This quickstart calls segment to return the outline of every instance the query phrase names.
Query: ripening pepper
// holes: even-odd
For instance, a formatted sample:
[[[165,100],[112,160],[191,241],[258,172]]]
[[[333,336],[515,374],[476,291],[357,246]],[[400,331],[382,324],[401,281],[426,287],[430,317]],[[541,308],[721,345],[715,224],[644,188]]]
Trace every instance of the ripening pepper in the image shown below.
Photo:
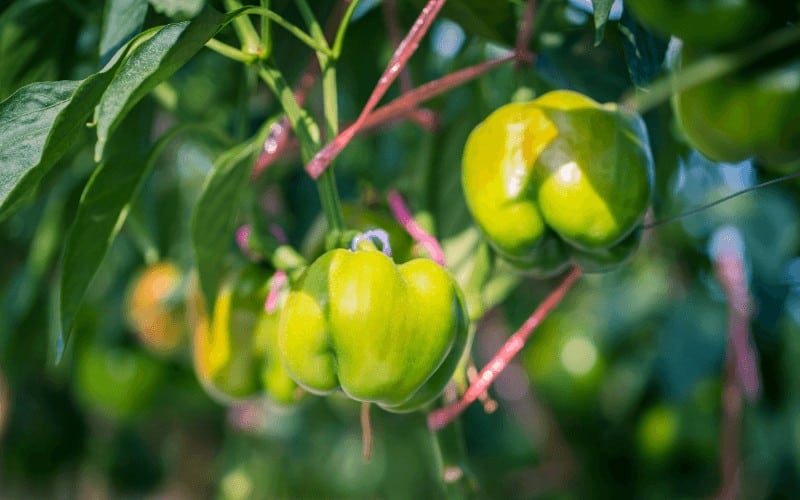
[[[215,303],[210,329],[207,317],[202,313],[195,328],[194,341],[194,363],[198,377],[206,389],[212,396],[225,402],[232,400],[254,397],[264,392],[276,403],[291,404],[297,400],[297,387],[282,366],[277,349],[277,334],[279,311],[268,313],[264,310],[264,303],[269,290],[269,271],[255,265],[250,265],[237,273],[224,283],[219,292]]]
[[[572,259],[587,272],[601,272],[615,267],[638,248],[641,232],[637,229],[649,204],[653,165],[644,125],[638,117],[623,112],[613,104],[600,104],[576,92],[560,90],[550,92],[528,103],[512,103],[497,109],[472,131],[465,146],[462,163],[462,182],[468,207],[480,228],[497,252],[513,265],[537,274],[551,274],[562,270]]]
[[[461,291],[450,274],[431,260],[417,259],[398,265],[370,242],[364,241],[354,250],[337,249],[326,252],[311,264],[293,285],[282,312],[278,337],[279,350],[289,373],[298,384],[313,393],[328,394],[340,390],[353,399],[365,402],[373,402],[390,411],[401,412],[418,409],[439,395],[451,377],[465,349],[468,321]]]

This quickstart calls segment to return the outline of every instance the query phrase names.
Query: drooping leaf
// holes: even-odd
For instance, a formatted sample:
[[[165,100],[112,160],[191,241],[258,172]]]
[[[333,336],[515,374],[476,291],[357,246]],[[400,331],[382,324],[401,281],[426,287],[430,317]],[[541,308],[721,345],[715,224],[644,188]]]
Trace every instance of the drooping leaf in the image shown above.
[[[4,99],[22,86],[38,81],[62,80],[66,71],[73,65],[72,52],[79,32],[80,24],[73,14],[58,1],[48,0],[31,0],[23,2],[16,2],[0,15],[0,59],[2,66],[0,73],[0,100]]]
[[[86,119],[110,84],[121,64],[125,61],[126,49],[122,49],[103,70],[81,81],[63,81],[34,83],[21,89],[0,104],[0,221],[10,214],[19,204],[32,195],[42,178],[74,142],[77,130],[86,125]]]
[[[605,31],[605,27],[609,17],[614,0],[592,0],[594,14],[595,36],[595,46],[599,45],[603,39]]]
[[[24,87],[0,104],[0,221],[6,216],[26,197],[31,195],[43,175],[61,156],[69,145],[69,137],[80,127],[105,86],[102,76],[95,76],[83,81],[67,81],[36,83]]]
[[[669,39],[652,33],[638,23],[634,17],[624,10],[618,27],[623,37],[623,48],[628,69],[633,83],[638,87],[647,86],[661,71],[663,62],[666,55]]]
[[[234,238],[236,218],[243,197],[241,192],[246,188],[254,155],[261,143],[257,140],[251,140],[232,148],[221,155],[216,162],[204,185],[202,192],[196,204],[192,220],[192,241],[200,284],[207,310],[211,309],[217,290],[226,270],[224,257]]]
[[[174,128],[160,138],[147,153],[134,147],[127,147],[125,140],[94,173],[84,189],[75,218],[66,243],[62,265],[59,313],[64,344],[68,341],[75,317],[91,282],[108,250],[125,222],[132,203],[159,156],[176,135],[189,130],[204,130],[204,124],[185,124]]]
[[[98,138],[95,150],[95,161],[101,161],[108,139],[131,108],[154,87],[168,78],[198,52],[216,32],[223,21],[223,15],[210,8],[206,8],[194,20],[167,25],[152,37],[137,47],[122,66],[97,107],[95,114]]]
[[[110,0],[106,2],[99,51],[101,61],[107,61],[113,53],[140,31],[147,12],[147,0]]]

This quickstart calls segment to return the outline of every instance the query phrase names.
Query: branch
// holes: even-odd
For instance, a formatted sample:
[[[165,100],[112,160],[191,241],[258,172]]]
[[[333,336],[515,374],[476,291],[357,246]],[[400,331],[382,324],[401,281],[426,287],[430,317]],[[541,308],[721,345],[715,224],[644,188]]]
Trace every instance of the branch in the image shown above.
[[[715,272],[728,300],[728,332],[724,370],[724,384],[722,394],[722,417],[720,443],[720,456],[721,486],[717,498],[726,500],[738,498],[740,492],[742,464],[741,460],[740,439],[742,427],[743,396],[752,402],[758,397],[760,390],[760,378],[755,351],[750,343],[750,334],[749,330],[751,309],[744,263],[741,252],[730,238],[720,238],[721,246],[715,258]]]
[[[343,131],[332,141],[322,148],[306,166],[306,170],[313,179],[317,179],[338,154],[350,141],[361,127],[368,116],[377,105],[418,47],[421,40],[428,30],[444,4],[445,0],[429,0],[410,30],[396,50],[355,123]]]
[[[399,192],[395,190],[391,190],[387,196],[389,207],[396,219],[412,238],[423,246],[435,262],[444,267],[446,266],[444,253],[437,239],[425,231],[414,219]]]
[[[535,61],[535,54],[529,52],[528,47],[530,43],[533,32],[533,21],[535,16],[536,6],[536,0],[528,0],[523,11],[522,20],[517,35],[515,46],[515,50],[517,57],[516,65],[518,69],[524,62],[531,64]]]
[[[397,6],[395,0],[383,0],[382,5],[382,11],[389,41],[394,46],[398,46],[402,43],[400,27],[398,21]],[[400,73],[399,77],[399,81],[401,92],[407,92],[413,88],[413,83],[409,69],[405,66]]]
[[[451,405],[432,412],[428,416],[428,425],[431,430],[437,430],[447,425],[460,415],[463,411],[483,393],[484,393],[513,358],[524,346],[527,340],[535,329],[560,302],[582,273],[580,267],[574,267],[562,282],[536,309],[533,313],[523,324],[508,340],[489,363],[482,369],[477,380],[467,390],[461,400]]]

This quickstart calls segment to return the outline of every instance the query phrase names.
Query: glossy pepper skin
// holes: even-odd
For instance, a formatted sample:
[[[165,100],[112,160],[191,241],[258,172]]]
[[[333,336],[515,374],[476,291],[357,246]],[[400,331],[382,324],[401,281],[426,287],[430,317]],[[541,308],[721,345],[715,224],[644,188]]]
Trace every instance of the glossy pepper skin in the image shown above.
[[[550,92],[528,103],[512,103],[499,108],[473,130],[465,146],[462,164],[462,181],[466,200],[471,213],[491,244],[500,255],[513,264],[536,274],[551,274],[562,270],[573,257],[588,273],[608,270],[624,260],[637,249],[639,236],[634,230],[640,222],[649,203],[653,168],[646,133],[640,119],[624,114],[612,104],[601,105],[579,93],[561,90]]]
[[[465,349],[468,319],[460,289],[448,272],[430,260],[417,259],[398,265],[368,242],[363,244],[355,251],[339,249],[328,251],[311,264],[294,284],[283,309],[278,336],[279,349],[287,370],[298,384],[313,393],[326,394],[341,390],[354,400],[376,403],[387,410],[397,412],[413,411],[423,406],[439,395],[451,377]]]
[[[754,156],[769,166],[779,167],[800,160],[800,56],[768,68],[755,68],[705,82],[674,95],[673,106],[680,125],[689,143],[708,158],[722,162],[738,162]],[[703,55],[696,49],[685,46],[682,52],[682,64],[690,64]]]
[[[277,349],[278,312],[268,313],[264,311],[264,303],[269,290],[269,271],[252,264],[232,276],[220,289],[215,304],[210,326],[207,316],[201,314],[195,329],[194,340],[194,363],[197,374],[206,389],[213,397],[224,402],[254,397],[264,392],[275,402],[282,404],[291,404],[297,400],[297,387],[282,365]]]

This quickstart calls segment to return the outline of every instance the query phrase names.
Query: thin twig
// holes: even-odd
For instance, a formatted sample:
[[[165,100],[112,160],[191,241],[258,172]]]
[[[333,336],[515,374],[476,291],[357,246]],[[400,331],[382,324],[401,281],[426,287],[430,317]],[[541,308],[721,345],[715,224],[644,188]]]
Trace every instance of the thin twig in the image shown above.
[[[511,360],[524,346],[528,338],[547,316],[561,301],[568,291],[581,275],[583,271],[578,267],[574,267],[562,282],[536,309],[533,313],[523,324],[508,340],[489,363],[482,369],[477,380],[467,390],[461,400],[451,405],[432,412],[428,416],[428,425],[431,430],[437,430],[447,425],[456,418],[490,386]]]
[[[412,238],[423,246],[435,262],[444,267],[446,265],[444,253],[441,246],[436,238],[423,229],[415,220],[409,210],[402,196],[397,190],[391,190],[387,196],[388,203],[391,211],[396,219]]]
[[[689,210],[685,212],[656,221],[643,224],[642,229],[651,229],[658,226],[670,223],[706,210],[736,197],[768,186],[786,181],[800,177],[800,172],[796,172],[784,176],[766,181],[736,192],[709,203]]]
[[[306,170],[313,179],[317,179],[338,154],[352,139],[389,88],[416,50],[422,38],[427,32],[446,0],[429,0],[410,30],[396,50],[355,123],[343,131],[332,141],[322,148],[306,166]]]

